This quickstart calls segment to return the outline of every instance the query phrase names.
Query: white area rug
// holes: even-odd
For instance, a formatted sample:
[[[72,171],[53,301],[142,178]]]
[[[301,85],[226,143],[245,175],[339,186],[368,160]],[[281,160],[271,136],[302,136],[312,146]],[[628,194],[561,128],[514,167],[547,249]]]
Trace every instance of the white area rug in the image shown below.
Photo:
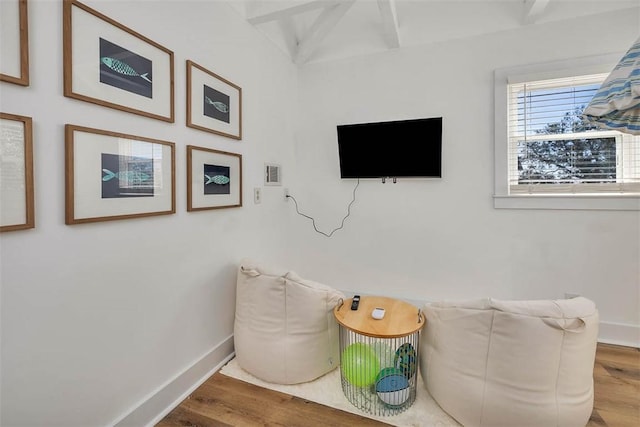
[[[425,389],[420,376],[418,374],[417,392],[416,399],[412,406],[400,414],[389,416],[378,416],[362,412],[348,401],[342,391],[339,368],[334,370],[327,374],[311,382],[293,385],[284,385],[268,383],[255,377],[241,369],[234,358],[223,367],[220,372],[225,375],[265,388],[274,390],[345,411],[381,421],[392,425],[404,427],[434,427],[461,426],[457,422],[442,410]]]

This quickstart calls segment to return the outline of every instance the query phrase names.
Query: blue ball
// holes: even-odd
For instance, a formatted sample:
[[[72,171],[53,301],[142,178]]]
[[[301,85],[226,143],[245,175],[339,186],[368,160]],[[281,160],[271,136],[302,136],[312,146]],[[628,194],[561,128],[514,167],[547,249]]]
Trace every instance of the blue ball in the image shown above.
[[[406,402],[410,395],[409,383],[403,372],[399,369],[394,367],[390,367],[384,369],[379,372],[376,378],[376,384],[375,388],[378,396],[383,402],[391,406],[399,406]]]

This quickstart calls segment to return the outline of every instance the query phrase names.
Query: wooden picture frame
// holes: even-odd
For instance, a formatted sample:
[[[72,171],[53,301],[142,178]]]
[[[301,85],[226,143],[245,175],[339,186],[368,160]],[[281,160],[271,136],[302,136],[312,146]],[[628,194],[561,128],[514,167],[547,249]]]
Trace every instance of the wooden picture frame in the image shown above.
[[[242,140],[242,88],[192,61],[186,60],[187,84],[187,126],[193,128],[238,140]]]
[[[172,123],[175,121],[174,110],[174,55],[172,51],[100,13],[75,0],[63,0],[63,11],[64,96]]]
[[[35,227],[34,200],[33,151],[33,126],[31,117],[17,115],[5,113],[0,113],[0,232],[28,229]]]
[[[65,156],[66,224],[70,224],[126,219],[175,213],[175,143],[68,124],[65,127]]]
[[[2,52],[2,61],[0,61],[0,81],[7,82],[24,86],[29,86],[29,53],[28,30],[28,9],[27,0],[2,0],[0,3],[0,26],[2,29],[2,38],[0,38],[0,49]]]
[[[235,153],[226,152],[212,149],[188,145],[187,150],[187,211],[194,211],[238,207],[242,207],[242,155]]]

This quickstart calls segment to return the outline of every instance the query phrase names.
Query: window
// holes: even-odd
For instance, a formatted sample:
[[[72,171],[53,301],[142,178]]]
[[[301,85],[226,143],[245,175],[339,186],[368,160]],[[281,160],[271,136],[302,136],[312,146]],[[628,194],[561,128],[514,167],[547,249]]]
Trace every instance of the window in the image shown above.
[[[533,73],[527,67],[496,71],[496,207],[592,209],[640,209],[640,138],[614,131],[602,130],[583,120],[581,114],[615,64],[604,66],[595,58],[590,61],[580,60],[577,65],[567,61],[534,67]],[[605,72],[593,72],[601,68]]]
[[[639,138],[613,131],[600,131],[597,126],[584,121],[581,114],[608,74],[592,75],[510,84],[508,88],[509,94],[509,194],[608,193],[640,193],[640,173]]]

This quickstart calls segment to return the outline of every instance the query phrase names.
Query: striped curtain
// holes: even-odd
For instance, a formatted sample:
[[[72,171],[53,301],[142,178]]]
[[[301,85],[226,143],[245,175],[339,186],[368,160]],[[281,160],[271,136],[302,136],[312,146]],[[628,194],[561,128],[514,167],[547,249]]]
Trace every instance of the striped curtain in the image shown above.
[[[605,80],[602,85],[584,111],[583,116],[585,120],[594,124],[601,128],[617,130],[628,134],[640,135],[640,39],[639,37]]]

